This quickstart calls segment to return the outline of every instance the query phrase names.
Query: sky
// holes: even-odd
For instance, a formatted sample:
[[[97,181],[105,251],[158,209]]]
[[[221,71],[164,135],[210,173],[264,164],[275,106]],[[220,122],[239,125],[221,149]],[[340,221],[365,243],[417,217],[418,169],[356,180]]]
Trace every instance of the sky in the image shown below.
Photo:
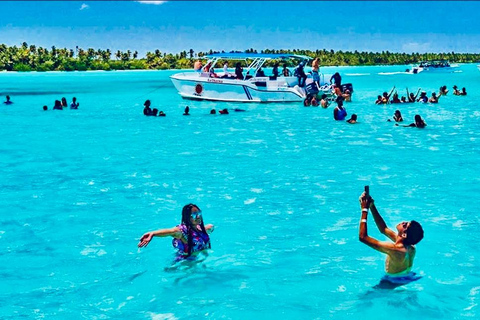
[[[213,50],[218,51],[245,50],[251,48],[258,50],[269,49],[316,49],[385,52],[439,52],[480,53],[480,2],[468,1],[294,1],[97,1],[0,1],[0,43],[20,46],[23,42],[49,48],[53,46],[73,49],[77,46],[85,48],[138,51],[141,58],[148,50],[175,53],[192,49],[196,52]]]

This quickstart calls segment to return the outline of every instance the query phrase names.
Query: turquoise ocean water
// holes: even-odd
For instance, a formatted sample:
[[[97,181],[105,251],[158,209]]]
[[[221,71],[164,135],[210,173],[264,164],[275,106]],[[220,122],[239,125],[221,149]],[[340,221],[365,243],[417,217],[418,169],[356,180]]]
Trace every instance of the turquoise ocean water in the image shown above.
[[[0,105],[0,160],[3,166],[0,193],[0,319],[36,318],[59,319],[347,319],[404,319],[480,319],[479,218],[478,214],[480,137],[480,74],[475,65],[461,65],[461,72],[409,75],[394,72],[406,70],[404,66],[321,68],[325,73],[340,72],[344,81],[354,84],[353,102],[345,104],[349,115],[357,113],[360,124],[354,125],[333,121],[333,108],[304,108],[301,103],[277,104],[246,104],[182,101],[168,78],[174,71],[39,73],[0,73],[1,101],[9,93],[14,105]],[[367,184],[388,225],[394,227],[399,221],[414,219],[424,224],[425,238],[418,245],[414,271],[424,276],[420,281],[389,291],[371,289],[383,275],[385,256],[358,242],[359,205],[358,197]],[[146,231],[175,226],[180,222],[182,205],[193,202],[201,208],[206,223],[213,223],[212,248],[204,260],[191,266],[173,265],[174,253],[170,238],[155,238],[146,249],[137,249],[138,238]],[[395,85],[404,96],[406,87],[413,91],[420,86],[429,93],[446,84],[451,92],[436,104],[374,105],[375,97]],[[398,127],[386,121],[399,107],[408,125],[419,112],[429,125],[424,130]],[[65,96],[69,102],[74,95],[81,105],[78,110],[52,111],[53,101]],[[142,111],[145,99],[168,115],[163,118],[144,117]],[[241,108],[247,110],[226,115],[208,115],[210,108]],[[468,97],[452,96],[452,86],[467,87]],[[369,234],[384,241],[370,219]],[[184,106],[190,105],[191,117],[182,116]],[[49,112],[40,110],[48,104]]]

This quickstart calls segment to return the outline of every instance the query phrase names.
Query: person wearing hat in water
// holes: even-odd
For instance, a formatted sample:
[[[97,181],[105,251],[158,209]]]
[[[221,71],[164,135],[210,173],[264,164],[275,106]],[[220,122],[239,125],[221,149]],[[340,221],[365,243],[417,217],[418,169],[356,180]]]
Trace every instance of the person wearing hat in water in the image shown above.
[[[421,91],[420,96],[417,100],[417,102],[421,102],[426,103],[428,102],[428,99],[426,91]]]

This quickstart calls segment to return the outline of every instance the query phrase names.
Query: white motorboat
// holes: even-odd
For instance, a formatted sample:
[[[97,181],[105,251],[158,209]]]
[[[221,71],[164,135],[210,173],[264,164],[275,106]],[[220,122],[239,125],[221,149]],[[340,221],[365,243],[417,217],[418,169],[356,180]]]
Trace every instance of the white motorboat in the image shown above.
[[[295,102],[302,101],[311,93],[322,93],[331,94],[331,84],[326,83],[324,74],[319,74],[319,85],[313,82],[312,74],[308,74],[306,69],[307,78],[304,87],[298,86],[298,77],[292,75],[284,77],[280,68],[280,76],[258,76],[257,72],[263,66],[266,61],[274,59],[282,66],[281,60],[295,60],[306,63],[312,58],[300,55],[284,54],[233,53],[217,53],[204,56],[208,60],[206,64],[209,68],[207,73],[205,68],[197,71],[174,74],[170,77],[179,94],[184,98],[188,99],[237,102]],[[234,73],[224,71],[216,73],[212,71],[218,61],[222,62],[229,61],[237,64],[243,62],[243,67]]]
[[[459,65],[457,64],[451,64],[446,60],[432,60],[428,61],[424,61],[419,64],[418,68],[424,69],[421,71],[432,72],[436,71],[447,72],[453,72],[459,70]]]
[[[418,66],[414,66],[409,69],[405,69],[407,70],[404,72],[412,74],[417,74],[423,71],[425,69],[423,68]]]

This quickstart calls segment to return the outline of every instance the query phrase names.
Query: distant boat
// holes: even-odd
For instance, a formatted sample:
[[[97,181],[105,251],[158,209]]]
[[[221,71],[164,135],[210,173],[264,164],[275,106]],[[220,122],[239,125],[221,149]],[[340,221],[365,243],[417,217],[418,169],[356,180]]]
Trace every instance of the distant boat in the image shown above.
[[[312,75],[305,70],[307,77],[304,87],[298,86],[298,78],[294,75],[286,77],[282,76],[274,77],[264,76],[256,76],[258,71],[267,60],[299,60],[307,63],[311,58],[306,56],[289,54],[230,53],[215,53],[204,56],[209,60],[206,65],[213,69],[217,63],[228,61],[235,63],[242,61],[246,61],[246,66],[240,77],[229,72],[210,73],[200,70],[175,74],[170,77],[179,94],[185,99],[240,102],[294,102],[303,101],[309,94],[324,93],[328,95],[332,94],[332,86],[327,82],[330,78],[323,74],[319,74],[320,88],[313,82]],[[349,88],[352,93],[353,88]]]
[[[459,69],[459,65],[457,64],[450,64],[448,60],[431,60],[427,61],[422,61],[417,67],[422,69],[422,71],[431,72],[435,71],[448,72],[453,72]]]
[[[404,72],[412,74],[417,74],[425,70],[424,69],[423,67],[416,66],[411,67],[410,69],[406,69],[406,71]]]
[[[480,72],[480,65],[477,65],[477,67],[479,70]]]

